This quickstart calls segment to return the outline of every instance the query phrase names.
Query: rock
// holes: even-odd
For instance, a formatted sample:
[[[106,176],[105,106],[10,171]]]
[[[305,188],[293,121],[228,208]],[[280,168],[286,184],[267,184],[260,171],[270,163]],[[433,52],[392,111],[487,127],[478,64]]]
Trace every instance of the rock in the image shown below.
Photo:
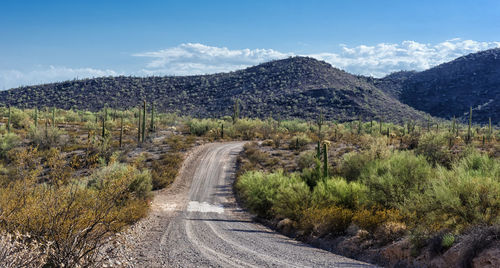
[[[497,246],[484,250],[481,252],[473,259],[472,264],[473,267],[480,267],[484,268],[489,267],[493,268],[494,267],[500,267],[500,247],[498,244]]]

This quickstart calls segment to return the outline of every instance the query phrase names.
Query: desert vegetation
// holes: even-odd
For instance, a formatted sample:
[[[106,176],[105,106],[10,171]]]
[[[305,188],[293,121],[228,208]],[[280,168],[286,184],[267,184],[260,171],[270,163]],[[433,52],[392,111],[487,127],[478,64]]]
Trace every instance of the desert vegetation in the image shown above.
[[[434,123],[429,121],[411,122],[401,125],[372,121],[366,122],[358,121],[343,123],[328,122],[318,120],[314,123],[296,121],[286,123],[295,125],[273,134],[261,143],[247,143],[240,158],[239,174],[235,188],[244,205],[259,217],[288,234],[305,240],[354,236],[358,238],[365,248],[379,248],[396,241],[409,240],[412,255],[417,257],[426,249],[431,248],[431,254],[441,254],[456,243],[461,237],[478,229],[489,227],[497,228],[500,223],[500,155],[499,132],[488,125],[475,126],[472,119],[469,125],[459,124],[455,121]],[[282,123],[277,128],[287,125]]]
[[[215,118],[192,118],[162,112],[151,103],[141,102],[135,109],[121,110],[105,108],[97,112],[51,108],[31,109],[1,108],[0,143],[0,226],[5,262],[14,265],[26,261],[26,265],[67,266],[97,266],[110,260],[109,243],[121,232],[147,214],[152,191],[167,187],[174,181],[183,159],[183,153],[196,143],[235,140],[249,140],[239,160],[238,178],[235,187],[244,205],[263,219],[279,222],[284,220],[302,237],[310,236],[319,237],[343,235],[355,227],[380,245],[410,236],[416,253],[432,238],[440,234],[441,243],[449,249],[462,234],[475,226],[495,226],[499,224],[500,163],[500,134],[492,125],[466,125],[453,121],[408,121],[403,125],[371,120],[367,122],[359,120],[342,123],[326,120],[321,113],[316,120],[283,119],[253,119],[240,116],[241,102],[235,99],[230,116]]]

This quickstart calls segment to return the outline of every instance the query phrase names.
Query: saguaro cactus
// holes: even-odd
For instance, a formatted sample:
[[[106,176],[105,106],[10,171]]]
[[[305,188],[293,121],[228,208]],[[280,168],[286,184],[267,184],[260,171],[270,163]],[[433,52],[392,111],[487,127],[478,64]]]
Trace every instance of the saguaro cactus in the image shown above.
[[[52,124],[54,128],[56,126],[55,113],[56,108],[54,107],[53,106],[52,113]]]
[[[140,143],[141,141],[141,132],[142,134],[141,129],[141,110],[142,109],[138,108],[138,129],[137,142]]]
[[[154,121],[155,113],[154,115],[155,110],[153,109],[155,109],[154,102],[152,104],[151,111],[151,115],[150,130],[152,132],[154,132],[155,128]]]
[[[123,131],[123,114],[120,118],[120,132],[119,141],[119,145],[120,149],[122,147]]]
[[[146,102],[144,99],[143,104],[143,112],[142,116],[143,114],[142,123],[142,142],[146,141],[145,140],[146,124]]]
[[[318,141],[317,144],[317,149],[316,147],[317,153],[316,155],[317,159],[321,159],[321,148],[320,141]]]
[[[488,138],[488,142],[492,141],[491,140],[492,134],[492,126],[491,117],[489,117],[489,129]]]
[[[35,108],[34,123],[36,129],[38,126],[38,110],[39,109]]]
[[[10,134],[11,128],[11,108],[9,105],[8,112],[8,119],[7,126],[7,130]]]
[[[316,121],[316,122],[318,126],[318,136],[321,140],[321,130],[322,126],[324,123],[324,118],[323,113],[320,109],[320,113]]]
[[[239,118],[240,114],[239,99],[236,99],[233,107],[233,113],[232,117],[233,121],[233,124],[236,123],[236,122]]]
[[[472,138],[472,107],[470,107],[469,122],[467,138],[467,141],[468,143],[471,142]]]
[[[221,139],[224,139],[224,125],[222,122],[221,129]]]
[[[325,142],[323,145],[323,174],[324,178],[328,177],[328,158],[327,145]]]

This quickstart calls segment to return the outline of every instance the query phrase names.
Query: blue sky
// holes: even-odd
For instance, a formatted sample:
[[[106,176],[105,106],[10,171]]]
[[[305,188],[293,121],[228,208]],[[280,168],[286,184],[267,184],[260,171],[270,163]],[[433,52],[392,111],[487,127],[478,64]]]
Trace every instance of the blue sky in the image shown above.
[[[408,69],[422,70],[471,52],[500,46],[500,0],[458,1],[378,1],[374,0],[328,1],[279,1],[275,0],[201,1],[26,1],[1,0],[0,8],[0,89],[69,79],[107,75],[196,74],[235,70],[273,59],[297,55],[311,56],[326,61],[339,68],[355,73],[380,77],[395,70]]]

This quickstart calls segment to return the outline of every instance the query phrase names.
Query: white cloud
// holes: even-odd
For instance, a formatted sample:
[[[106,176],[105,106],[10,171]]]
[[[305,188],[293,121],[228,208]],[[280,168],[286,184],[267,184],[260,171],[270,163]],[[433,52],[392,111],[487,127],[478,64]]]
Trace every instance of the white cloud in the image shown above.
[[[79,68],[57,67],[51,66],[26,72],[15,70],[0,70],[0,90],[24,85],[30,85],[71,79],[125,74],[141,76],[158,75],[189,75],[225,72],[241,69],[275,59],[280,59],[299,54],[291,52],[282,52],[271,49],[231,49],[224,47],[209,46],[197,43],[188,43],[156,51],[137,53],[132,56],[146,58],[150,61],[144,66],[138,66],[136,71],[120,72],[108,69],[104,70],[89,68]],[[406,70],[414,70],[421,71],[466,54],[497,47],[500,47],[500,42],[482,42],[456,38],[436,44],[429,44],[412,41],[404,41],[400,43],[381,43],[373,46],[363,45],[352,47],[341,45],[338,53],[329,52],[299,55],[313,57],[327,62],[351,73],[381,77],[395,71]]]
[[[293,53],[284,53],[271,49],[251,49],[231,50],[225,47],[219,47],[209,46],[197,43],[188,43],[177,46],[157,51],[140,53],[135,54],[132,56],[152,58],[152,61],[147,64],[146,68],[140,71],[140,74],[165,74],[186,75],[211,73],[232,71],[261,63],[274,59],[284,58],[293,55]]]
[[[500,47],[500,42],[481,42],[470,40],[462,40],[457,38],[436,44],[426,44],[413,41],[404,41],[398,44],[391,44],[383,43],[372,46],[361,45],[356,47],[348,47],[344,45],[341,53],[322,53],[306,55],[327,61],[334,66],[345,70],[352,73],[381,77],[395,71],[406,70],[415,70],[419,71],[424,70],[467,54],[493,48]]]
[[[491,48],[500,47],[500,42],[481,42],[456,38],[437,44],[427,44],[414,41],[404,41],[400,43],[381,43],[373,46],[363,45],[352,47],[341,45],[341,50],[338,54],[329,52],[310,54],[300,54],[323,60],[334,66],[355,74],[369,75],[377,77],[381,77],[392,72],[403,70],[415,70],[420,71],[454,59],[463,55]],[[252,49],[231,50],[225,47],[216,47],[199,44],[189,43],[157,51],[133,54],[138,57],[147,57],[152,59],[147,66],[138,73],[143,75],[158,74],[168,74],[183,75],[212,73],[236,70],[274,59],[279,59],[295,55],[296,53],[281,52],[270,49]]]
[[[26,85],[33,85],[59,81],[70,80],[76,78],[86,78],[108,76],[115,76],[121,74],[109,69],[103,70],[91,68],[74,68],[50,66],[46,68],[39,67],[35,70],[24,72],[17,70],[0,70],[0,85],[1,89],[6,89]]]

